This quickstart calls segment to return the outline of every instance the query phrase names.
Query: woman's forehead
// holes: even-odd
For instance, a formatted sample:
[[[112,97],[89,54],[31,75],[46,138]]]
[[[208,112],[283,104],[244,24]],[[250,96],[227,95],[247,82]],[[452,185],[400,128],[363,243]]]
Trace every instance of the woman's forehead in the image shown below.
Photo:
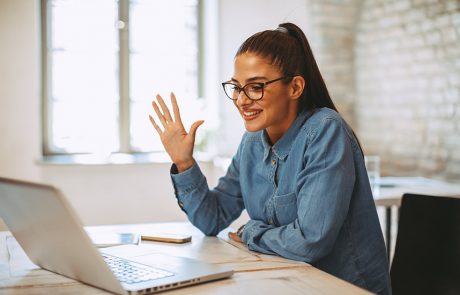
[[[249,79],[253,77],[270,77],[279,74],[280,72],[277,66],[273,65],[271,59],[252,53],[244,53],[235,57],[234,70],[234,78],[241,82],[240,78],[241,79]]]

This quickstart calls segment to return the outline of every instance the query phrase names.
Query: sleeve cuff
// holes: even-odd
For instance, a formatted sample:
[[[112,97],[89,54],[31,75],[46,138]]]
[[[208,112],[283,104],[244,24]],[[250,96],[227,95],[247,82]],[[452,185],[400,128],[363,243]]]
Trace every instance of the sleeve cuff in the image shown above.
[[[175,164],[173,164],[170,170],[170,175],[177,195],[187,194],[188,193],[195,189],[199,186],[201,182],[205,180],[205,178],[202,172],[197,163],[195,163],[191,168],[178,174],[177,168]]]

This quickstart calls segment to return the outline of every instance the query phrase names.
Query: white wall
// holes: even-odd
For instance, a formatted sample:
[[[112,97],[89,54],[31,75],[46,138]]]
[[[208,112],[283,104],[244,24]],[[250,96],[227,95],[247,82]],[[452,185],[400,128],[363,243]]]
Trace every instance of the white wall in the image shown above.
[[[309,24],[310,20],[307,13],[307,9],[308,0],[253,0],[249,1],[245,0],[221,0],[219,12],[220,26],[219,52],[220,56],[220,82],[229,80],[233,74],[233,63],[235,54],[240,45],[249,37],[253,34],[263,30],[276,29],[280,23],[287,22],[292,22],[297,24],[308,34]],[[231,102],[221,90],[220,100],[222,101],[220,111],[220,117],[222,121],[221,130],[224,135],[219,145],[219,150],[221,154],[231,156],[236,149],[244,129],[243,123],[232,102]]]
[[[41,147],[41,120],[39,38],[39,0],[0,0],[0,176],[50,183],[60,188],[68,197],[85,224],[129,223],[184,220],[185,216],[177,207],[169,177],[169,164],[95,165],[51,165],[37,164],[36,160],[40,157]],[[286,1],[272,0],[221,0],[219,11],[219,36],[218,54],[220,63],[215,66],[219,69],[219,81],[227,80],[233,74],[233,57],[238,47],[249,35],[264,29],[275,29],[279,23],[287,21],[295,22],[305,29],[308,20],[306,12],[306,0],[290,0]],[[225,101],[224,94],[220,91],[220,117],[224,122],[221,126],[220,154],[233,155],[243,130],[242,122],[230,101]],[[209,164],[202,163],[202,169],[207,176],[211,186],[216,182],[216,176],[224,172]]]
[[[39,155],[40,133],[39,67],[39,57],[38,42],[39,38],[37,28],[39,19],[37,13],[38,1],[28,1],[0,0],[0,140],[0,175],[39,181],[41,170],[32,162]]]

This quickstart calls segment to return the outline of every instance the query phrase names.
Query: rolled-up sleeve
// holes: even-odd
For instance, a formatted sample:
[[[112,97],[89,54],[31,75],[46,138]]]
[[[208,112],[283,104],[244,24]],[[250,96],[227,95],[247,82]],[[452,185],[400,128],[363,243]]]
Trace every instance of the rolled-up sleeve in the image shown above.
[[[331,251],[347,216],[355,180],[353,150],[350,135],[340,121],[333,118],[324,118],[315,130],[307,133],[306,148],[304,155],[304,169],[296,176],[297,212],[297,217],[293,222],[282,226],[268,225],[259,220],[251,220],[246,224],[243,234],[243,240],[250,249],[264,253],[275,254],[291,259],[313,263],[325,256]]]

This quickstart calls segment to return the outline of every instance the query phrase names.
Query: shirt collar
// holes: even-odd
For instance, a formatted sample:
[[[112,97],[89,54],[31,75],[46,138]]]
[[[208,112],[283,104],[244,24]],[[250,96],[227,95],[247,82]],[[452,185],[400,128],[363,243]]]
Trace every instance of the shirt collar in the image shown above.
[[[285,134],[272,146],[270,145],[267,132],[264,129],[261,133],[261,137],[264,150],[264,155],[263,160],[265,161],[268,157],[270,153],[270,149],[272,149],[273,153],[280,159],[284,161],[286,158],[290,150],[293,143],[304,123],[311,115],[313,111],[302,111],[297,117],[293,123],[289,128]]]

